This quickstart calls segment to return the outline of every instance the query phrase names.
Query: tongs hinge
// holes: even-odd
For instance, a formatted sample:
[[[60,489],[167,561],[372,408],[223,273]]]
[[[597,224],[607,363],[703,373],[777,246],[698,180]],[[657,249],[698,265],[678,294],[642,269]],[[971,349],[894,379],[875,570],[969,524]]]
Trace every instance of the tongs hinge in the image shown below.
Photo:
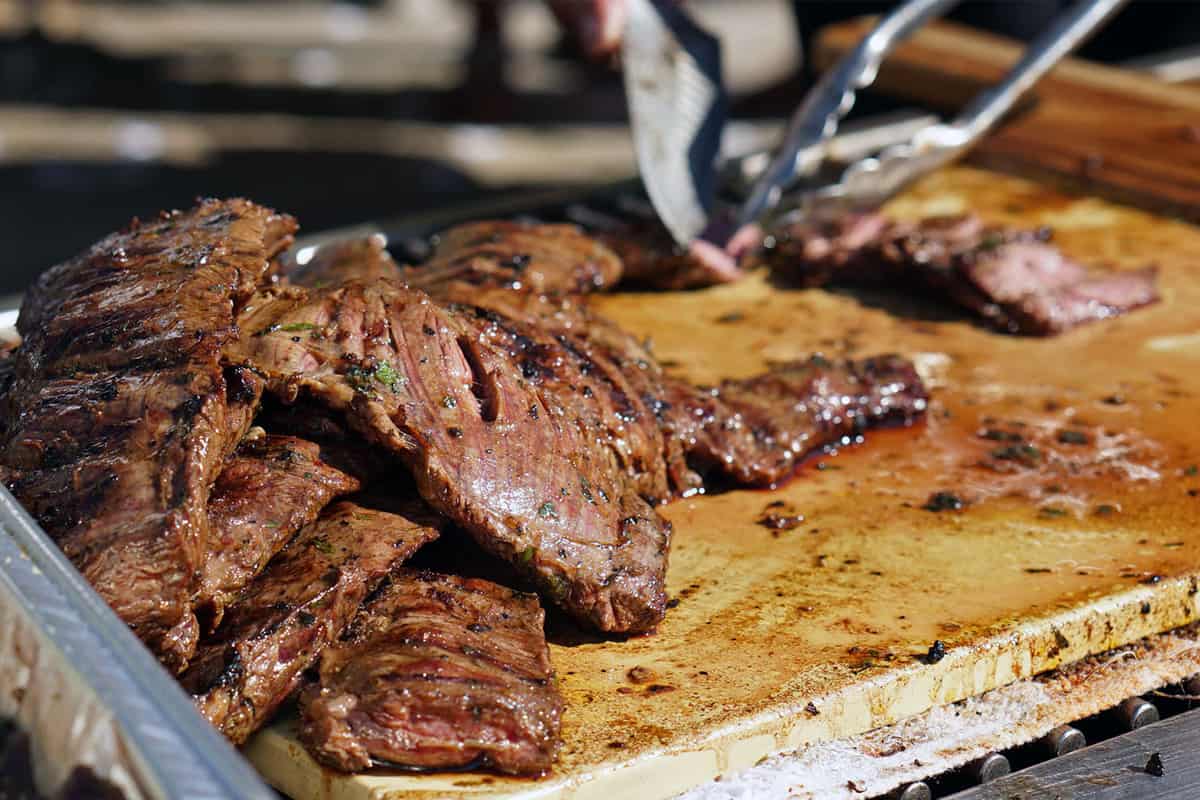
[[[962,155],[993,127],[1042,76],[1080,44],[1129,0],[1080,0],[1030,44],[1019,61],[999,84],[975,97],[952,122],[938,122],[916,132],[909,141],[884,147],[879,153],[850,164],[836,183],[813,187],[811,179],[828,156],[826,144],[854,103],[857,91],[873,83],[883,58],[922,24],[948,11],[958,0],[910,0],[882,20],[870,34],[819,81],[792,119],[782,145],[740,209],[740,223],[770,225],[781,217],[799,214],[820,216],[876,207],[918,178]],[[787,191],[808,178],[809,184],[797,191]]]

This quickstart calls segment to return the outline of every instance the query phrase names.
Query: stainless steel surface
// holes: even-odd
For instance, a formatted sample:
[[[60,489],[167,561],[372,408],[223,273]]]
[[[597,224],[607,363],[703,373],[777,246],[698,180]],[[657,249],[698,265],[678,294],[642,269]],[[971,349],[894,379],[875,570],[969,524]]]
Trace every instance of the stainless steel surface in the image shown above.
[[[1010,762],[1005,756],[999,753],[993,753],[973,763],[968,769],[974,781],[981,784],[987,783],[1009,774],[1011,770]]]
[[[622,55],[625,87],[637,161],[645,187],[664,225],[680,245],[692,242],[703,232],[708,223],[716,186],[716,161],[725,120],[725,99],[721,76],[720,42],[690,21],[682,11],[653,0],[628,0]]]
[[[1062,725],[1055,728],[1039,740],[1039,746],[1046,755],[1052,757],[1058,757],[1083,748],[1087,743],[1085,735],[1078,729],[1069,725]]]
[[[10,628],[12,612],[19,612],[33,630],[18,640],[22,644],[4,655],[37,662],[0,670],[0,693],[16,702],[15,721],[42,742],[35,744],[53,760],[36,771],[70,769],[69,759],[78,758],[102,776],[107,765],[90,763],[98,758],[119,761],[114,773],[136,785],[144,797],[196,800],[272,800],[275,796],[236,750],[196,712],[188,696],[78,573],[40,527],[6,489],[0,488],[0,597],[5,629]],[[83,713],[82,708],[60,708],[62,700],[34,690],[48,681],[42,672],[48,660],[64,664],[66,674],[55,680],[80,698],[96,697],[102,717]],[[120,740],[103,742],[108,752],[77,752],[79,745],[96,736],[87,725],[103,723],[110,716]],[[36,649],[36,658],[25,654]]]
[[[923,782],[915,782],[906,786],[894,795],[895,800],[932,800],[932,792],[929,786]]]
[[[1191,711],[1088,747],[1060,758],[1048,761],[953,796],[955,800],[993,800],[1070,798],[1074,800],[1124,800],[1129,797],[1147,800],[1191,800],[1200,794],[1200,711]],[[1157,754],[1162,766],[1161,776],[1146,768],[1153,754]]]
[[[837,164],[846,164],[876,153],[888,146],[908,141],[921,130],[939,121],[938,116],[913,110],[901,110],[855,120],[842,125],[837,133],[823,144],[826,162]],[[722,186],[740,196],[749,195],[753,185],[765,172],[772,159],[772,153],[767,150],[759,150],[728,159],[722,166]]]
[[[1112,711],[1114,715],[1126,730],[1134,730],[1159,721],[1160,717],[1158,710],[1153,704],[1140,697],[1126,699]]]
[[[881,20],[861,43],[823,76],[809,92],[791,120],[781,145],[769,165],[756,182],[738,214],[740,224],[754,223],[768,210],[778,204],[785,190],[798,179],[812,176],[826,157],[823,145],[836,131],[841,120],[854,105],[857,91],[874,83],[881,62],[895,47],[925,22],[944,13],[957,4],[960,0],[909,0]]]

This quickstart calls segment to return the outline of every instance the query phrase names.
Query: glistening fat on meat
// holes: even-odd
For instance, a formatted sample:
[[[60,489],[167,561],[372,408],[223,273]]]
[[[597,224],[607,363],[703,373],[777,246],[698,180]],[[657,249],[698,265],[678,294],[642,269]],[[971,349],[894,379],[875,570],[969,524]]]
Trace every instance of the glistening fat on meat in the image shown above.
[[[488,581],[403,569],[357,616],[342,640],[322,653],[318,681],[301,694],[301,738],[320,762],[344,771],[358,771],[375,764],[435,769],[490,766],[507,773],[538,774],[550,768],[557,751],[563,702],[555,684],[543,630],[543,613],[535,596],[519,593]]]
[[[187,212],[173,213],[107,237],[80,255],[43,273],[26,295],[17,325],[23,342],[16,355],[0,449],[7,485],[120,617],[172,667],[187,661],[198,630],[190,611],[208,544],[207,499],[223,460],[240,439],[253,413],[238,409],[221,362],[221,348],[237,335],[236,312],[266,273],[269,260],[287,243],[295,226],[290,219],[244,200],[207,200]]]
[[[382,579],[423,545],[437,536],[439,523],[420,502],[373,499],[362,502],[340,501],[327,508],[316,521],[304,528],[245,589],[214,634],[202,642],[181,681],[195,696],[200,711],[231,740],[238,744],[267,721],[298,684],[302,674],[326,646],[338,638],[363,601]]]

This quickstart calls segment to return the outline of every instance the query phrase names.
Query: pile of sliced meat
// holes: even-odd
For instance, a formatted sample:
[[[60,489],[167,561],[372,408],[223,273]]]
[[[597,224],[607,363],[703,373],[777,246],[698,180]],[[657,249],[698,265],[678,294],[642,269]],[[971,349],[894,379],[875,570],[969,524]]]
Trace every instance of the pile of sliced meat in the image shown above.
[[[558,747],[562,709],[543,632],[542,602],[554,604],[582,626],[612,635],[652,632],[667,611],[665,580],[672,529],[657,507],[673,499],[720,487],[772,485],[788,478],[807,455],[857,439],[869,427],[910,424],[925,412],[926,392],[911,364],[896,355],[836,364],[816,356],[746,379],[700,388],[668,375],[636,339],[589,309],[584,295],[616,284],[626,267],[615,251],[573,227],[480,222],[444,234],[426,264],[398,266],[376,238],[326,248],[302,266],[280,257],[296,226],[291,219],[243,200],[210,201],[112,235],[81,255],[46,272],[28,295],[17,326],[24,340],[5,367],[0,462],[6,484],[104,598],[193,694],[198,708],[233,741],[242,742],[290,699],[299,699],[303,739],[320,762],[347,771],[381,764],[423,768],[485,766],[505,772],[537,773],[550,769]],[[450,531],[511,568],[519,586],[456,577],[453,559],[438,574],[403,566],[421,546]]]

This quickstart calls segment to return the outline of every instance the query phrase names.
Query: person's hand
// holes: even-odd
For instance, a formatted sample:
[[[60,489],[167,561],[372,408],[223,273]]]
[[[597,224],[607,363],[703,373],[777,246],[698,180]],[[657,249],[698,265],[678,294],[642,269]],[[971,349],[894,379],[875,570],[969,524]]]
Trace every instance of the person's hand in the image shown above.
[[[563,25],[577,40],[588,55],[598,58],[612,54],[619,48],[624,27],[626,12],[625,0],[548,0],[550,7]]]

